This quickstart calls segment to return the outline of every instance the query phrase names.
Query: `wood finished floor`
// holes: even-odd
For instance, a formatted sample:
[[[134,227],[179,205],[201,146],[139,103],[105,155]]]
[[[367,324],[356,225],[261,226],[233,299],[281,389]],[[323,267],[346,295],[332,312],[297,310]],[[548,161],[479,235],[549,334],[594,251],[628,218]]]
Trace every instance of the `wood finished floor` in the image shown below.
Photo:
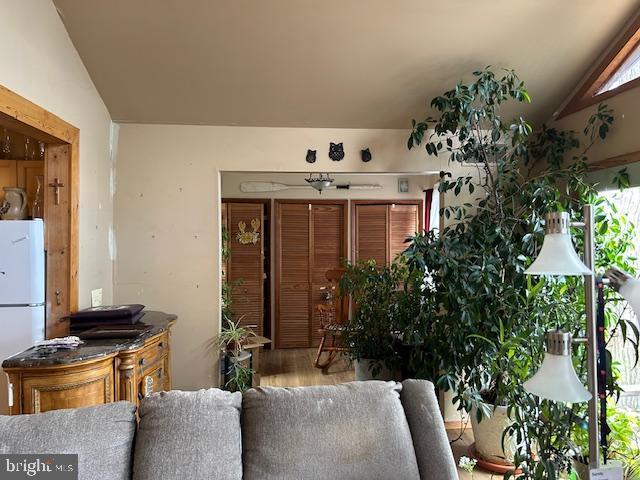
[[[261,378],[260,382],[262,386],[294,387],[301,386],[335,384],[349,382],[355,380],[354,370],[343,356],[333,363],[326,374],[319,369],[313,367],[313,363],[316,353],[316,349],[276,349],[274,350],[264,350],[261,368]]]
[[[316,353],[316,349],[278,349],[274,350],[264,350],[261,362],[261,386],[290,387],[335,384],[354,381],[355,377],[354,370],[343,357],[332,365],[327,373],[323,374],[321,370],[314,368],[313,363]],[[470,425],[458,441],[451,445],[457,462],[461,455],[466,455],[468,447],[473,441]],[[503,475],[494,475],[478,470],[473,475],[473,480],[501,479]],[[450,440],[458,438],[460,433],[457,429],[447,431]],[[472,478],[468,473],[459,470],[459,479],[467,480]]]

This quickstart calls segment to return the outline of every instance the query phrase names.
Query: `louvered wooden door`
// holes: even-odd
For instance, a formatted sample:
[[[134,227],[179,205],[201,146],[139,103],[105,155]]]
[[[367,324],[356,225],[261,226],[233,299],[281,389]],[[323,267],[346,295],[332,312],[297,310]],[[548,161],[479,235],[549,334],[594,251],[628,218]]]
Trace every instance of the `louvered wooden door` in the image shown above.
[[[345,240],[345,203],[327,204],[276,202],[277,211],[276,216],[277,255],[276,272],[276,344],[277,348],[306,348],[316,345],[319,341],[319,320],[314,312],[314,305],[323,301],[321,287],[328,284],[325,275],[327,270],[339,267],[346,253]]]
[[[375,260],[378,265],[388,265],[401,253],[407,248],[406,239],[412,236],[422,228],[421,213],[421,203],[417,200],[416,203],[396,203],[354,204],[353,224],[353,260]]]
[[[311,345],[316,347],[321,339],[321,334],[317,331],[320,327],[320,320],[319,315],[315,308],[315,305],[325,302],[325,294],[321,288],[329,286],[326,276],[327,270],[342,267],[342,262],[346,255],[344,218],[345,218],[344,205],[312,205],[311,216],[311,223],[312,233],[310,237],[312,243],[310,260],[311,278]]]
[[[240,325],[253,327],[257,335],[262,335],[264,327],[264,259],[263,236],[264,232],[263,223],[264,205],[256,203],[226,203],[226,219],[229,236],[230,255],[226,266],[228,279],[232,288],[232,309],[234,316],[234,321],[239,321]],[[257,232],[257,240],[253,243],[251,236]]]
[[[391,262],[409,246],[406,242],[407,238],[414,236],[421,228],[420,209],[418,204],[396,204],[388,206],[389,227],[389,255],[388,260]]]
[[[387,205],[355,205],[355,235],[354,242],[355,254],[354,259],[375,260],[377,264],[384,265],[388,263],[388,210]]]

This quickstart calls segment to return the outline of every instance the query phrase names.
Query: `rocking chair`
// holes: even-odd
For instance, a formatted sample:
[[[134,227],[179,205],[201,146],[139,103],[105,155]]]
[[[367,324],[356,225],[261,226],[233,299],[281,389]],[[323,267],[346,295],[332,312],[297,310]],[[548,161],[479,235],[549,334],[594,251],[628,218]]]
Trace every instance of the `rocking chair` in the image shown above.
[[[337,296],[337,285],[344,273],[344,269],[333,269],[327,271],[325,275],[329,282],[329,286],[325,287],[326,293],[326,302],[315,305],[315,311],[319,318],[320,322],[320,327],[317,331],[322,335],[314,363],[314,367],[322,369],[324,373],[335,360],[338,354],[346,350],[342,343],[342,334],[345,328],[345,319],[348,312],[348,299],[344,299]]]

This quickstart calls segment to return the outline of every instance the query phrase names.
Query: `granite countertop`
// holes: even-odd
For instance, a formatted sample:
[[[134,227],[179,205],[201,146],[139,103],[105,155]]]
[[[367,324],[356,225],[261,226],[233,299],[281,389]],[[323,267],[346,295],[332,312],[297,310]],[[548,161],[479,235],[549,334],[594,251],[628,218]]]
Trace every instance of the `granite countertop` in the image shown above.
[[[129,350],[134,350],[143,346],[147,339],[161,332],[166,331],[177,318],[175,315],[154,311],[145,311],[143,317],[138,323],[153,327],[134,338],[108,339],[85,339],[83,344],[74,349],[42,349],[30,348],[7,359],[2,362],[2,368],[44,367],[49,366],[71,364]]]

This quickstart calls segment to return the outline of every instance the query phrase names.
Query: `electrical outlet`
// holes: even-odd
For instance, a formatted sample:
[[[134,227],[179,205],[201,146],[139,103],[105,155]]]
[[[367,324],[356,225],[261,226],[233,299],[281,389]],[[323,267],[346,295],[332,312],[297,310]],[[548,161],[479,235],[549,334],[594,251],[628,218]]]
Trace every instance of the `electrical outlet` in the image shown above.
[[[97,307],[102,306],[102,288],[98,288],[100,289],[95,289],[91,291],[91,306],[93,307]]]

